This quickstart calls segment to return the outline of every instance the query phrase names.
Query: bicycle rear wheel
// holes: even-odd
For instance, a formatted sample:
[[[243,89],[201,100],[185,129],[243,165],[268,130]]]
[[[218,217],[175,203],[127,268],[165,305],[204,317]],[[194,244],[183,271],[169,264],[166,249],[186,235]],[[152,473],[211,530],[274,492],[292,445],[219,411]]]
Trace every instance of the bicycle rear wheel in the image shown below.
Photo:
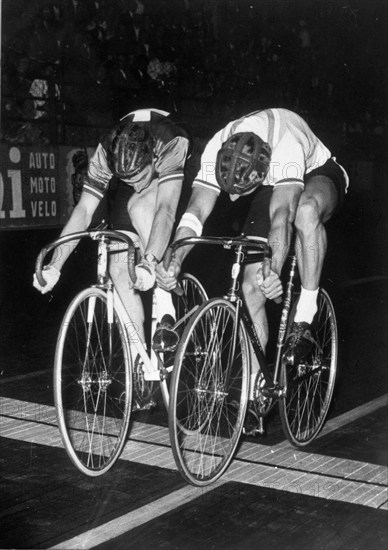
[[[280,379],[280,385],[286,389],[286,395],[278,401],[282,426],[286,436],[291,443],[298,447],[302,447],[310,443],[316,438],[324,423],[328,412],[332,397],[336,378],[338,347],[337,324],[334,309],[329,296],[324,289],[320,289],[318,297],[318,311],[315,318],[314,325],[316,332],[316,339],[312,351],[307,358],[295,366],[287,364],[284,360],[281,366]],[[289,319],[294,319],[292,314]]]
[[[189,273],[185,273],[180,277],[179,281],[183,291],[183,295],[173,294],[173,300],[176,314],[177,326],[177,332],[181,335],[191,316],[196,310],[207,298],[207,294],[203,286],[195,276]],[[168,352],[165,354],[163,365],[166,378],[161,381],[161,391],[166,408],[168,409],[169,405],[169,392],[170,380],[174,362],[175,352]]]
[[[60,330],[57,342],[54,370],[54,393],[58,422],[64,446],[74,465],[83,473],[90,476],[102,475],[110,469],[118,457],[125,443],[131,412],[132,388],[132,362],[124,325],[118,313],[114,310],[112,323],[108,319],[107,296],[105,292],[97,288],[88,288],[76,296],[66,312]]]
[[[183,290],[183,295],[174,295],[174,303],[176,311],[176,317],[177,321],[187,316],[186,324],[189,317],[194,308],[196,308],[209,298],[203,286],[195,276],[189,273],[184,273],[180,278],[179,282]]]
[[[176,354],[171,387],[169,413],[169,427],[172,449],[178,468],[186,480],[193,485],[204,486],[217,480],[227,468],[234,454],[243,427],[248,397],[249,350],[246,334],[242,324],[237,327],[236,308],[225,299],[215,298],[204,303],[191,318],[184,332]]]

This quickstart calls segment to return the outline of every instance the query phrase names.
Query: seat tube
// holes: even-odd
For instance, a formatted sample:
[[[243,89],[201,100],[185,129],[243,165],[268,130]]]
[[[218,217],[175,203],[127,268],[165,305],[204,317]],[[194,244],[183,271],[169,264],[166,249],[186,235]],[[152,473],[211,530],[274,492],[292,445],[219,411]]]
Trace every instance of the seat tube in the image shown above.
[[[283,302],[283,306],[279,325],[279,329],[277,339],[277,350],[276,354],[274,376],[274,380],[278,380],[279,371],[282,357],[282,353],[289,317],[289,315],[292,303],[292,293],[294,284],[294,280],[296,269],[297,259],[295,254],[291,258],[291,263],[289,273],[289,278],[287,283],[285,297]]]
[[[289,274],[289,279],[287,283],[285,299],[284,300],[280,323],[278,337],[278,342],[277,344],[279,348],[283,345],[286,332],[289,314],[291,306],[292,295],[292,291],[294,284],[294,280],[296,268],[296,264],[297,260],[295,254],[291,259],[291,264]]]
[[[109,242],[107,238],[101,235],[98,239],[98,245],[97,268],[97,277],[98,283],[103,285],[107,282],[108,278],[108,250]]]
[[[235,302],[238,300],[237,293],[239,284],[238,281],[242,263],[244,258],[243,248],[240,244],[235,250],[235,261],[233,264],[231,271],[231,285],[228,291],[228,298],[231,302]]]

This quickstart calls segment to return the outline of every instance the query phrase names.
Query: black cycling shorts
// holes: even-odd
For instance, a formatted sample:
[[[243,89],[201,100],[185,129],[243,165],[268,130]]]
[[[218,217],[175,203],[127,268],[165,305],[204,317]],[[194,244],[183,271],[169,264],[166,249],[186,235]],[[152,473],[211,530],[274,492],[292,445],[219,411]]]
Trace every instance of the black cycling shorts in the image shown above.
[[[333,183],[337,191],[338,196],[337,203],[334,213],[335,213],[340,209],[343,204],[346,192],[346,184],[345,171],[333,158],[329,158],[324,165],[313,170],[305,175],[305,185],[307,185],[311,178],[318,175],[328,177]]]
[[[110,188],[108,191],[108,217],[109,227],[113,229],[130,231],[136,234],[138,234],[134,227],[129,216],[127,207],[129,199],[135,192],[134,188],[118,180]]]
[[[271,226],[269,212],[269,206],[273,190],[273,186],[260,186],[254,194],[246,197],[251,197],[251,201],[247,216],[242,230],[245,235],[250,236],[255,236],[267,238]],[[343,204],[346,191],[346,177],[343,168],[332,159],[328,159],[325,164],[318,168],[313,170],[305,175],[305,184],[306,186],[313,176],[319,175],[328,177],[334,184],[338,194],[338,199],[336,208],[334,212],[335,214]]]

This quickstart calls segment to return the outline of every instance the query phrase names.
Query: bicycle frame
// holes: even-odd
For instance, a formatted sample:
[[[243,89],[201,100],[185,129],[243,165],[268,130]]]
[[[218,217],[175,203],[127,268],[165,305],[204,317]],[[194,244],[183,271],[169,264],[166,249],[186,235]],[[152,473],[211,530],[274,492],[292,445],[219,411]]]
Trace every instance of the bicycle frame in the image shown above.
[[[236,308],[238,317],[241,318],[246,330],[250,343],[259,362],[260,368],[266,383],[265,390],[269,397],[281,397],[285,389],[279,388],[278,381],[283,348],[285,341],[286,332],[292,303],[292,293],[296,271],[296,256],[292,254],[289,276],[286,286],[286,290],[282,304],[282,312],[277,335],[276,350],[276,355],[273,374],[270,371],[267,359],[265,355],[243,296],[241,295],[239,301],[241,304]]]
[[[295,304],[293,288],[295,284],[297,259],[293,249],[287,268],[288,274],[280,314],[280,322],[276,322],[277,332],[274,367],[268,362],[241,289],[241,266],[247,263],[254,264],[270,258],[270,246],[251,238],[242,236],[233,238],[223,237],[195,237],[181,240],[173,245],[218,244],[227,249],[233,249],[234,259],[230,274],[230,287],[227,294],[212,298],[204,302],[193,316],[183,332],[176,354],[170,392],[169,423],[170,436],[174,457],[184,478],[193,485],[202,486],[216,481],[227,468],[236,450],[241,432],[248,436],[265,433],[263,421],[276,403],[279,407],[280,419],[285,436],[295,447],[302,447],[314,440],[324,423],[332,398],[337,366],[337,335],[334,309],[326,291],[320,290],[311,351],[300,359],[288,359],[284,354]],[[259,363],[257,374],[252,372],[252,359],[256,356]]]
[[[115,245],[111,245],[105,237],[100,237],[98,241],[97,277],[98,283],[96,286],[103,289],[107,293],[108,313],[108,322],[113,323],[113,313],[115,309],[125,328],[132,359],[140,355],[141,361],[141,368],[146,382],[160,382],[162,395],[166,408],[168,408],[169,398],[168,390],[165,383],[166,375],[163,359],[151,348],[148,354],[145,343],[141,340],[135,324],[125,308],[121,298],[112,281],[109,274],[109,256],[123,251],[123,249],[115,249]],[[152,303],[152,310],[151,338],[156,326],[156,317],[154,313],[155,303],[153,298]]]
[[[254,243],[243,236],[236,238],[212,237],[193,237],[180,240],[172,244],[166,256],[166,263],[169,263],[175,250],[179,246],[198,244],[213,244],[220,245],[227,249],[234,249],[234,262],[231,269],[230,288],[224,298],[233,303],[236,309],[237,319],[241,320],[245,328],[254,353],[259,363],[261,371],[265,381],[265,391],[269,398],[277,398],[283,396],[286,388],[280,388],[278,382],[283,348],[285,341],[287,326],[292,303],[292,293],[296,274],[297,264],[296,253],[291,253],[289,274],[282,303],[282,312],[277,337],[275,366],[272,374],[269,365],[241,290],[241,267],[244,263],[247,249],[254,247]],[[270,247],[261,241],[257,248],[264,258],[270,256]]]
[[[135,282],[136,276],[134,267],[137,247],[128,235],[124,233],[105,229],[99,229],[92,231],[84,231],[61,237],[48,245],[40,252],[36,262],[36,269],[37,279],[43,287],[46,283],[42,275],[43,261],[47,254],[56,247],[71,242],[77,241],[87,236],[98,242],[97,261],[97,283],[91,286],[103,290],[107,296],[107,313],[108,323],[113,323],[115,310],[125,328],[127,338],[132,357],[141,356],[141,366],[146,382],[158,381],[161,385],[162,395],[167,409],[169,399],[168,390],[165,382],[168,372],[172,371],[172,366],[167,368],[164,367],[163,353],[157,353],[151,348],[148,354],[145,343],[141,339],[131,318],[124,306],[121,298],[115,287],[109,273],[109,256],[121,252],[128,251],[128,270],[131,280]],[[155,304],[153,299],[152,308],[151,339],[156,326]],[[186,321],[196,308],[194,308],[175,323],[175,329]],[[93,304],[89,304],[88,319],[93,318]],[[121,243],[121,248],[116,245]],[[110,242],[113,238],[115,243]]]

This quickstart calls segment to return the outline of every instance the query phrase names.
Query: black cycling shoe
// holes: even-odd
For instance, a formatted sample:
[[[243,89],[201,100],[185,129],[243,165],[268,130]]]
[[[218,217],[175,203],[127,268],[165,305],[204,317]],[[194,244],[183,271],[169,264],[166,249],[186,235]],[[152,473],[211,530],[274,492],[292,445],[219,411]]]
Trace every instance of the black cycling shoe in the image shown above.
[[[174,351],[178,345],[179,339],[179,335],[173,328],[175,321],[171,315],[167,314],[162,317],[160,322],[157,326],[156,330],[153,337],[152,344],[154,351],[159,352]]]
[[[296,365],[312,351],[313,346],[316,342],[314,331],[311,324],[304,322],[293,322],[290,333],[285,344],[285,350],[283,356],[284,360],[289,364]]]

